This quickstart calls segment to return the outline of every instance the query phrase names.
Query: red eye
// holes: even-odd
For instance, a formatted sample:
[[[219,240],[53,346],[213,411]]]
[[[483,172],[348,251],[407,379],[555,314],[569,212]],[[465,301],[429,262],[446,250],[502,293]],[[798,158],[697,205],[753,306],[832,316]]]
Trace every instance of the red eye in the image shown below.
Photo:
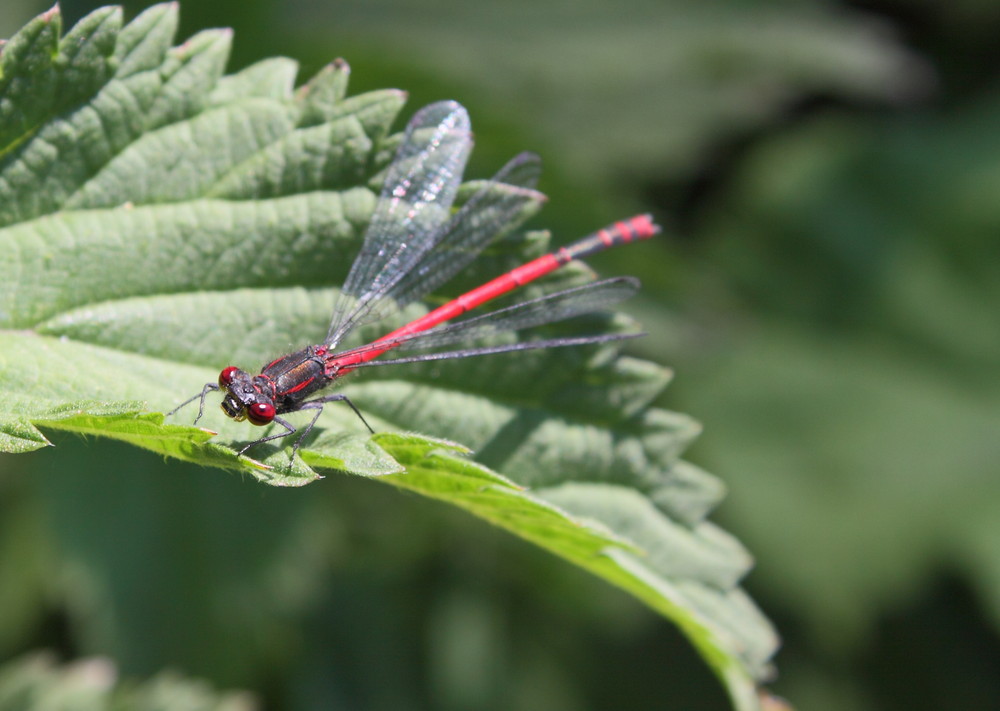
[[[258,402],[250,405],[246,408],[247,418],[254,425],[262,426],[272,422],[276,414],[274,404]]]
[[[227,387],[232,381],[235,374],[239,369],[233,366],[229,366],[221,371],[219,377],[219,385],[223,388]]]

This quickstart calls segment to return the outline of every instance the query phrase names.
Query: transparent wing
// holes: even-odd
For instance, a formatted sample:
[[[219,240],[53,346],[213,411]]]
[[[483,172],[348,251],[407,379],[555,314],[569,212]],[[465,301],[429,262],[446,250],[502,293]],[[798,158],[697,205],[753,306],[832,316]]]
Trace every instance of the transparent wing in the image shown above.
[[[575,287],[484,314],[399,338],[393,341],[382,341],[335,355],[334,359],[371,350],[396,350],[400,352],[410,352],[432,350],[444,346],[554,322],[605,309],[634,295],[640,287],[639,281],[631,277],[618,277]],[[629,335],[613,334],[598,336],[587,336],[482,348],[473,348],[446,354],[430,354],[426,356],[389,360],[375,360],[350,366],[360,367],[456,357],[558,345],[576,345],[625,338]]]
[[[430,293],[467,267],[494,238],[515,228],[529,216],[528,208],[543,201],[545,197],[534,189],[541,172],[541,161],[534,153],[523,152],[512,159],[490,180],[476,191],[441,229],[434,241],[435,248],[426,252],[392,290],[392,298],[400,308]]]
[[[353,264],[335,307],[327,342],[339,342],[354,314],[384,293],[388,280],[406,269],[407,263],[427,250],[431,239],[441,224],[445,222],[461,181],[462,173],[472,147],[471,125],[466,110],[456,102],[439,102],[420,109],[407,125],[402,143],[388,169],[385,181],[360,251]]]
[[[351,369],[375,366],[394,365],[462,358],[530,350],[539,350],[562,347],[589,345],[637,338],[647,335],[642,332],[637,332],[557,338],[545,340],[536,340],[493,346],[466,348],[460,350],[425,353],[407,357],[382,360],[375,360],[352,365]]]
[[[408,137],[418,135],[420,130],[407,128],[407,137],[394,162],[410,167],[391,169],[361,251],[345,284],[344,294],[338,303],[326,342],[332,348],[350,331],[363,324],[382,319],[441,285],[468,265],[494,237],[517,226],[529,215],[529,207],[545,199],[534,189],[540,172],[540,160],[532,153],[519,154],[471,196],[450,219],[447,214],[461,180],[461,170],[451,174],[448,186],[441,184],[445,177],[439,166],[441,161],[414,154],[423,144],[425,153],[442,151],[440,142],[427,144]],[[427,182],[427,170],[435,173],[434,185],[416,195],[418,202],[406,202],[407,209],[401,208],[396,196],[406,186]],[[461,143],[449,130],[439,131],[449,142]],[[421,125],[425,119],[420,111],[409,126]],[[447,106],[462,108],[451,101]],[[466,150],[462,158],[462,166],[468,154]],[[468,130],[467,115],[463,126]],[[435,104],[424,111],[443,105]],[[398,226],[393,219],[403,220]]]

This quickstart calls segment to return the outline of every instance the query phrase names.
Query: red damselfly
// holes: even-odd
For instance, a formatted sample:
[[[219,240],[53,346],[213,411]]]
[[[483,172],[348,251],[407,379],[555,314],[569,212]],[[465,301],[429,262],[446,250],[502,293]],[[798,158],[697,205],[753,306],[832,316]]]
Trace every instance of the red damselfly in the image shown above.
[[[197,421],[202,417],[207,393],[223,389],[222,409],[229,417],[259,425],[278,424],[284,431],[257,439],[239,450],[239,456],[257,444],[289,436],[300,431],[279,415],[305,410],[316,410],[292,448],[292,459],[314,426],[326,402],[345,401],[372,432],[361,412],[347,396],[339,393],[309,399],[346,374],[363,367],[455,358],[532,349],[592,344],[632,337],[639,334],[608,334],[529,341],[502,345],[430,352],[387,360],[374,360],[388,351],[427,351],[490,334],[536,326],[599,310],[635,294],[639,281],[629,277],[612,278],[572,288],[453,323],[446,323],[474,308],[541,277],[568,263],[608,248],[651,237],[660,231],[648,215],[640,215],[604,228],[568,246],[531,261],[464,294],[368,344],[338,352],[336,347],[351,330],[384,318],[433,291],[473,261],[493,238],[517,225],[528,203],[543,198],[534,189],[540,170],[539,157],[527,152],[514,157],[494,178],[478,190],[456,211],[451,210],[473,142],[467,111],[456,102],[440,102],[421,109],[408,124],[401,144],[391,164],[362,244],[335,305],[333,319],[325,341],[269,362],[256,377],[232,365],[222,370],[217,383],[207,383],[201,391],[168,414],[200,398]]]

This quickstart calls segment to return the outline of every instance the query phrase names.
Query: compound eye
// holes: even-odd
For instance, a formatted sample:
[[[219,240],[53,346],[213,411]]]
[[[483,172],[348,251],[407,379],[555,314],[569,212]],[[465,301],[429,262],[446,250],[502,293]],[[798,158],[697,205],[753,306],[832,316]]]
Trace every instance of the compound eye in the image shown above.
[[[262,426],[271,423],[276,415],[274,404],[257,402],[250,405],[246,408],[247,418],[253,425]]]
[[[230,385],[238,369],[233,366],[228,366],[221,371],[219,377],[219,387],[225,388]]]

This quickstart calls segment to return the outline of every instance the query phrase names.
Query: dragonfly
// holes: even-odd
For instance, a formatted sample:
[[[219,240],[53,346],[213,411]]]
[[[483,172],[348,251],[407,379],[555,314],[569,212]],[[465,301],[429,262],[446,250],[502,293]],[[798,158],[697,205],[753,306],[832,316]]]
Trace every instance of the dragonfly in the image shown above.
[[[402,308],[430,294],[474,261],[487,245],[522,221],[527,204],[545,198],[535,190],[540,171],[540,158],[529,151],[516,156],[456,209],[454,205],[473,143],[469,113],[455,101],[442,101],[423,108],[410,120],[386,176],[358,254],[335,303],[331,324],[324,341],[270,361],[256,376],[230,364],[220,372],[217,382],[206,383],[201,391],[173,409],[168,415],[199,399],[197,422],[203,417],[206,397],[213,391],[223,391],[222,410],[229,418],[258,426],[279,425],[282,431],[253,440],[238,451],[240,457],[256,445],[301,433],[292,446],[291,461],[313,429],[326,404],[340,401],[349,406],[371,433],[375,433],[357,406],[345,393],[318,394],[348,374],[366,367],[451,359],[526,350],[587,345],[635,337],[643,334],[619,333],[555,338],[443,350],[447,347],[602,310],[637,293],[639,280],[625,276],[592,282],[456,321],[467,312],[575,261],[611,247],[650,238],[661,230],[647,213],[618,222],[501,275],[365,345],[338,351],[338,345],[354,330],[397,314]],[[312,410],[312,420],[298,429],[281,415]],[[390,351],[417,355],[378,359]]]

